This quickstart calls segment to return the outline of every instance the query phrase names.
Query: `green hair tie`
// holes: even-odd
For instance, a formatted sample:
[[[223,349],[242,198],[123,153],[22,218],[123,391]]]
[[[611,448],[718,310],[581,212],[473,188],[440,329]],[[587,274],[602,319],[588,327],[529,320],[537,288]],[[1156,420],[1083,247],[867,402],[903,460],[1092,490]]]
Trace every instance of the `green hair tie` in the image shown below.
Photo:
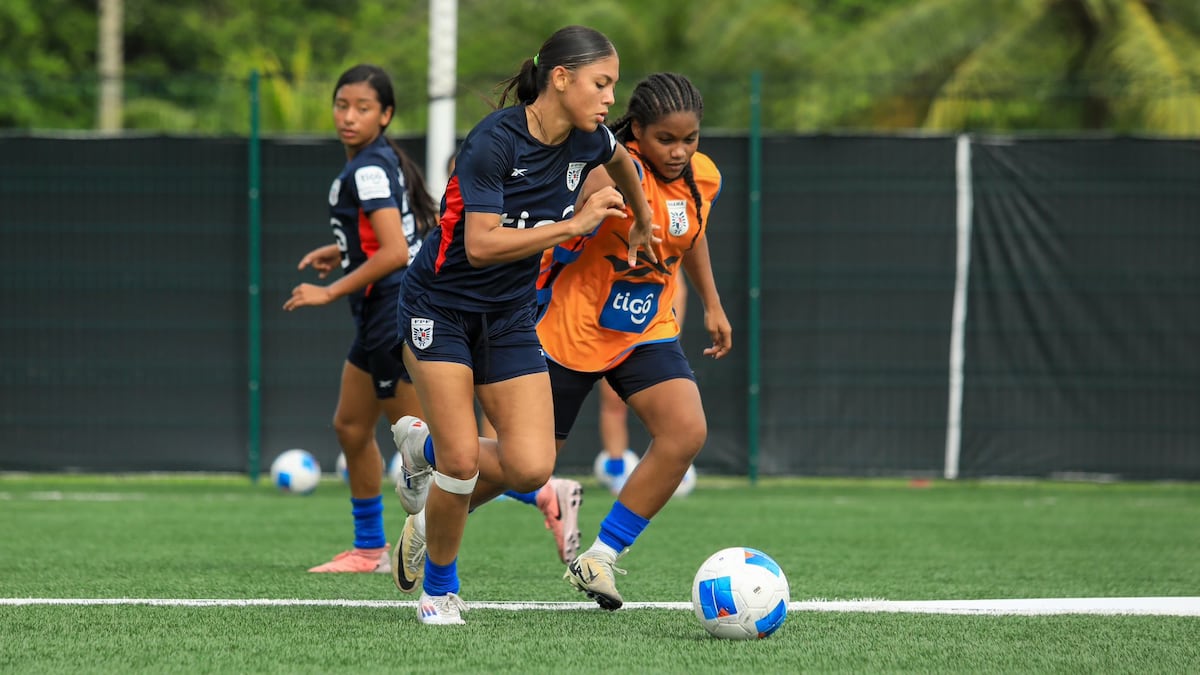
[[[538,59],[540,54],[535,54],[535,55],[532,60],[534,67],[538,67]]]

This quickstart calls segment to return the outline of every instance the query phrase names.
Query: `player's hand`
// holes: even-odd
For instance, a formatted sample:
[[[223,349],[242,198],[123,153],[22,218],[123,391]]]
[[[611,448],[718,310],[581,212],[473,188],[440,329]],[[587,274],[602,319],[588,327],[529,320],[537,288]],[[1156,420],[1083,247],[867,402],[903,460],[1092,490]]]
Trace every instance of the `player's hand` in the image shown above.
[[[590,195],[580,210],[568,221],[571,225],[570,229],[572,236],[588,235],[606,219],[611,217],[625,219],[627,216],[624,210],[624,201],[620,193],[612,186],[605,186]]]
[[[627,260],[631,268],[638,264],[638,248],[644,249],[646,255],[650,262],[658,262],[653,246],[657,244],[661,244],[662,240],[658,233],[661,228],[648,220],[643,221],[638,220],[631,226],[628,237],[629,246]]]
[[[725,356],[732,349],[732,328],[722,307],[717,307],[705,310],[705,329],[709,334],[712,342],[710,347],[704,349],[702,353],[715,359],[719,359]]]
[[[311,251],[302,258],[297,269],[302,270],[311,266],[318,274],[318,279],[324,279],[341,264],[341,254],[336,245],[329,245]]]
[[[334,298],[327,287],[306,283],[302,283],[293,289],[291,297],[284,303],[283,307],[287,312],[299,307],[308,306],[318,306],[330,303]]]

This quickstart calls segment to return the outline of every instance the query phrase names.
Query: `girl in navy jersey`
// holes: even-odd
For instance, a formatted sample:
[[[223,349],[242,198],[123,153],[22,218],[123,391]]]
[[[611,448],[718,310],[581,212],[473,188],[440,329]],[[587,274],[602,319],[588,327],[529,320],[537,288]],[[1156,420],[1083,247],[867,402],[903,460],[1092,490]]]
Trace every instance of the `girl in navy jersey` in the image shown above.
[[[555,462],[553,411],[547,365],[536,334],[536,283],[542,251],[593,229],[608,217],[625,217],[623,207],[627,199],[634,215],[629,234],[629,257],[647,256],[654,237],[649,207],[630,156],[603,124],[613,100],[620,67],[615,49],[605,35],[583,26],[568,26],[553,34],[502,91],[501,107],[515,94],[515,105],[500,108],[482,120],[463,141],[444,197],[439,225],[428,237],[404,279],[399,310],[400,350],[429,424],[411,416],[392,426],[405,470],[396,487],[406,511],[415,515],[424,508],[426,525],[424,579],[417,615],[424,624],[463,624],[456,563],[473,491],[478,503],[509,489],[524,493],[539,489],[549,481]],[[576,211],[575,204],[584,177],[597,166],[605,166],[616,186],[597,191]],[[472,396],[477,396],[499,439],[481,441],[477,435]]]
[[[346,296],[357,331],[342,369],[339,398],[333,422],[348,468],[355,536],[353,547],[309,572],[390,572],[390,559],[383,524],[381,486],[384,465],[374,432],[381,413],[392,423],[421,409],[399,358],[392,353],[398,296],[406,266],[419,249],[424,236],[436,222],[436,209],[419,168],[383,134],[395,111],[393,87],[387,73],[377,66],[362,64],[349,69],[338,79],[333,96],[333,116],[348,161],[330,188],[328,199],[334,242],[313,250],[302,258],[297,269],[313,268],[322,280],[340,266],[343,275],[327,286],[301,282],[284,305],[288,312],[299,307],[324,305]]]

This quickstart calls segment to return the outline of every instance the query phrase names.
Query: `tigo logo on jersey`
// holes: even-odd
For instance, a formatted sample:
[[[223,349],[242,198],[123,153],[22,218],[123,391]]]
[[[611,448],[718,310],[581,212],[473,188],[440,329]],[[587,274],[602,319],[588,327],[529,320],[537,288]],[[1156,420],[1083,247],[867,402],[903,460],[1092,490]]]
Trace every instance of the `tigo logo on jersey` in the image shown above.
[[[431,345],[433,337],[434,322],[430,319],[413,317],[410,321],[411,339],[414,346],[419,349],[426,349]]]
[[[661,284],[618,281],[613,284],[609,297],[599,317],[599,324],[606,329],[638,334],[645,331],[650,321],[658,313],[658,301],[663,287]]]
[[[569,190],[574,191],[580,184],[583,169],[586,164],[583,162],[571,162],[568,166],[566,177],[567,186]]]
[[[387,175],[381,167],[369,165],[359,168],[354,175],[355,181],[360,201],[367,201],[373,199],[391,198],[391,190]]]
[[[669,231],[672,236],[680,236],[687,232],[689,228],[689,223],[687,213],[687,202],[684,200],[667,200],[666,205],[668,210],[669,222]]]

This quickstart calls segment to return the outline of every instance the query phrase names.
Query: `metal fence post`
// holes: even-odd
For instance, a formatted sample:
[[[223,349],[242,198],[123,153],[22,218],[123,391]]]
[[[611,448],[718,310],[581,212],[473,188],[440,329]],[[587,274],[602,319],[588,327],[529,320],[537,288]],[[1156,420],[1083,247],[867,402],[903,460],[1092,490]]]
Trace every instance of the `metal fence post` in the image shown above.
[[[751,484],[757,483],[759,455],[760,331],[761,237],[761,99],[762,77],[761,71],[754,71],[751,75],[749,145],[749,160],[748,265],[748,374],[747,417],[748,471]]]
[[[261,168],[259,139],[260,113],[259,74],[256,69],[250,73],[249,84],[250,127],[248,141],[248,299],[247,345],[248,427],[248,471],[251,482],[257,482],[260,472],[261,448],[261,411],[260,388],[261,356],[261,321],[260,288],[262,272],[261,267],[261,209],[260,198]]]

